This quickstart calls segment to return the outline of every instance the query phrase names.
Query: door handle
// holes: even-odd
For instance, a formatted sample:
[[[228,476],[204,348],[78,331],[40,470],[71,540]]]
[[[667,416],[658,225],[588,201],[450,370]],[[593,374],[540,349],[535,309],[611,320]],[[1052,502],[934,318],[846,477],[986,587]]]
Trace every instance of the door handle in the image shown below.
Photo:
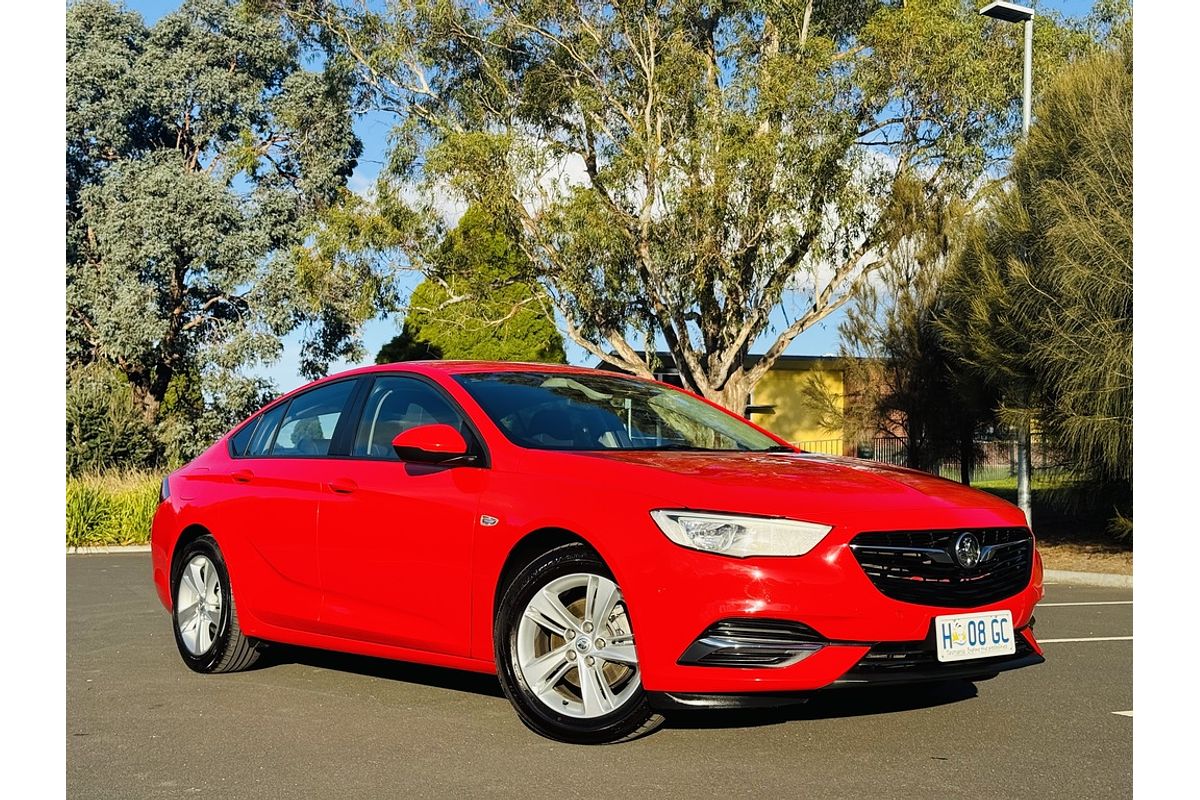
[[[346,478],[338,478],[330,481],[328,485],[333,492],[341,494],[351,494],[357,489],[357,485],[353,480]]]
[[[231,476],[234,482],[243,483],[247,483],[251,481],[253,477],[252,471],[248,469],[241,469],[232,473]]]

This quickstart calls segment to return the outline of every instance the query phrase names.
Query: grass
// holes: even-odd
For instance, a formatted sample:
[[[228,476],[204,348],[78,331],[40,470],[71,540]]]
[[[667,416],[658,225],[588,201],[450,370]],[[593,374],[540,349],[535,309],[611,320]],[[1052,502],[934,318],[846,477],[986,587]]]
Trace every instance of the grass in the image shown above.
[[[145,472],[68,476],[66,490],[66,543],[68,547],[144,544],[149,542],[151,522],[158,503],[161,480],[161,474]]]
[[[1050,542],[1076,542],[1094,544],[1109,547],[1115,550],[1132,550],[1132,537],[1120,538],[1113,533],[1109,526],[1117,510],[1099,498],[1088,496],[1077,489],[1073,491],[1070,479],[1048,476],[1041,479],[1035,475],[1031,488],[1031,502],[1035,532],[1040,540]],[[1012,503],[1016,503],[1016,482],[1014,477],[1000,480],[974,482],[972,486],[996,495]]]

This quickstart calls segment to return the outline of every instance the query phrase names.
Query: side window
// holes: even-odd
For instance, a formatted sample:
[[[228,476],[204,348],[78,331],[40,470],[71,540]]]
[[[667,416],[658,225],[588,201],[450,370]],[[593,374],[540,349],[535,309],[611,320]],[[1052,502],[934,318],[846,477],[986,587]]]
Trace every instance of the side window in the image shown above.
[[[232,455],[236,457],[244,455],[257,426],[263,417],[259,416],[253,419],[247,424],[230,439],[229,448]]]
[[[337,424],[348,403],[356,382],[351,379],[324,386],[293,398],[288,406],[287,412],[270,452],[274,456],[320,456],[328,454]]]
[[[469,442],[472,438],[460,415],[440,393],[422,381],[411,378],[389,376],[376,379],[364,407],[355,438],[352,454],[356,456],[399,460],[391,444],[398,433],[420,425],[438,423],[451,425],[464,434]]]
[[[253,435],[244,451],[239,454],[249,457],[260,457],[268,455],[269,449],[275,432],[288,404],[284,403],[276,406],[266,413],[261,415],[257,427],[249,426],[254,428]]]

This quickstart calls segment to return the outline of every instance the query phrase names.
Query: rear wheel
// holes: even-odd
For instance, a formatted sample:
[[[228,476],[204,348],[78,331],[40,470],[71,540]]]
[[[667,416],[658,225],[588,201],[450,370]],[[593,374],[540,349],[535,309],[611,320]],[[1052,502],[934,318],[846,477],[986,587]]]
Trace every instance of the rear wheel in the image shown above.
[[[248,668],[256,662],[260,654],[256,643],[242,633],[225,563],[214,539],[206,534],[187,544],[179,556],[174,570],[172,586],[174,599],[172,616],[175,639],[180,655],[189,668],[202,673],[234,672]]]
[[[629,609],[610,571],[592,550],[579,542],[558,547],[535,560],[514,577],[503,594],[496,620],[496,660],[502,687],[524,723],[539,734],[565,742],[589,744],[629,740],[657,728],[664,719],[650,708],[642,686]]]

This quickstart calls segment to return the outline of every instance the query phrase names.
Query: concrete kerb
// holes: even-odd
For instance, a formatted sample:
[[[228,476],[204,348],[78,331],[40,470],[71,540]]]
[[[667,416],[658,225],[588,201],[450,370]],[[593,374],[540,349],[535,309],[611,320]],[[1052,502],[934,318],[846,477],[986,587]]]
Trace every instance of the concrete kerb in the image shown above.
[[[1133,575],[1053,570],[1045,570],[1044,575],[1044,582],[1073,585],[1120,588],[1133,588]]]
[[[89,546],[67,547],[67,555],[82,554],[108,554],[131,553],[145,553],[150,552],[151,548],[149,544],[144,545],[104,546]]]

